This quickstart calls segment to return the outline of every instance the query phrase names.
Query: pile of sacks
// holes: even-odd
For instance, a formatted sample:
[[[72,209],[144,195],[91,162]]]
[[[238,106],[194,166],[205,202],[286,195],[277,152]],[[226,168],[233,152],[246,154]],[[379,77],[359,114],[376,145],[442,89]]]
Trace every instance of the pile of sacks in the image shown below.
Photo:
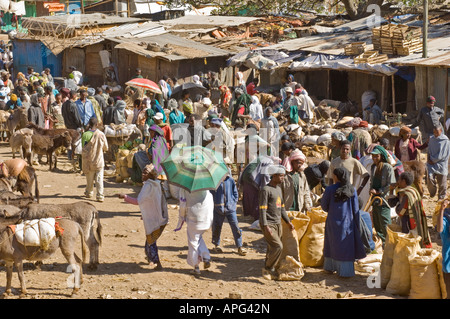
[[[446,287],[444,282],[442,268],[442,257],[441,253],[434,249],[428,248],[421,248],[419,244],[421,237],[410,234],[405,234],[400,232],[401,226],[394,224],[390,224],[387,229],[388,235],[387,237],[380,267],[380,282],[381,288],[394,295],[409,296],[410,299],[447,299],[447,294]]]
[[[283,244],[283,250],[278,271],[279,275],[279,280],[300,280],[304,275],[303,267],[319,267],[323,265],[323,254],[325,227],[325,223],[327,215],[321,208],[317,207],[305,213],[294,211],[287,212],[295,229],[294,232],[283,222],[283,234],[282,238]]]
[[[120,183],[128,179],[130,176],[128,169],[131,169],[133,166],[133,160],[134,154],[140,150],[140,146],[136,146],[131,148],[131,149],[124,146],[119,148],[116,157],[116,169],[115,174],[117,183]]]

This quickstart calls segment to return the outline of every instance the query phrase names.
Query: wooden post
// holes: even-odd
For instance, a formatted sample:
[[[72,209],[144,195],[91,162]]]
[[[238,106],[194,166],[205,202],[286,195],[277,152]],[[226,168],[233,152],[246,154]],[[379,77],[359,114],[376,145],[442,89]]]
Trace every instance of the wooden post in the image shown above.
[[[396,113],[395,96],[395,90],[394,75],[391,76],[392,92],[392,113]]]
[[[119,7],[118,0],[115,0],[115,13],[117,17],[119,15],[119,11],[118,13],[119,10]]]
[[[428,0],[423,0],[423,24],[423,58],[427,58],[428,57],[427,50],[428,29]]]
[[[131,16],[130,1],[131,0],[127,0],[127,17],[130,17]]]
[[[381,97],[381,108],[385,111],[387,111],[385,105],[385,98],[386,82],[386,75],[384,75],[382,76],[382,80]]]
[[[327,89],[326,98],[329,99],[330,99],[330,90],[331,92],[330,87],[330,70],[327,70]]]
[[[84,14],[85,13],[84,4],[84,0],[82,0],[80,1],[81,5],[81,13]]]
[[[450,70],[447,68],[446,74],[446,78],[445,95],[445,101],[444,118],[444,122],[448,121],[447,120],[447,116],[448,102],[448,88],[449,82],[448,80],[449,74],[448,70]]]

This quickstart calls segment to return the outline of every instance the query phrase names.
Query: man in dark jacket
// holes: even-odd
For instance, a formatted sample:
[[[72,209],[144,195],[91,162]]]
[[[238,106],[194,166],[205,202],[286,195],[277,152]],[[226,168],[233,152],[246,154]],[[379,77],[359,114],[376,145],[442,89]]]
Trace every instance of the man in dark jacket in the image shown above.
[[[30,96],[31,105],[29,109],[28,110],[28,121],[44,129],[45,125],[44,113],[43,113],[39,99],[38,93],[36,93]]]
[[[96,94],[94,96],[95,100],[99,103],[100,109],[101,107],[102,112],[105,111],[105,110],[107,106],[107,102],[104,97],[102,87],[101,89],[100,87],[96,89]]]
[[[318,164],[312,164],[305,168],[304,173],[307,179],[310,190],[312,190],[320,183],[323,189],[327,187],[326,181],[326,177],[328,169],[329,169],[330,163],[328,160],[325,160]]]
[[[102,118],[103,125],[109,125],[112,123],[114,123],[114,109],[115,111],[114,102],[114,98],[110,97],[109,97],[107,102],[107,106],[103,112],[103,120]]]
[[[77,94],[76,91],[71,91],[69,95],[69,99],[65,102],[63,103],[62,108],[62,113],[64,120],[64,121],[66,128],[71,129],[78,129],[83,127],[83,123],[82,122],[75,102],[77,98]]]

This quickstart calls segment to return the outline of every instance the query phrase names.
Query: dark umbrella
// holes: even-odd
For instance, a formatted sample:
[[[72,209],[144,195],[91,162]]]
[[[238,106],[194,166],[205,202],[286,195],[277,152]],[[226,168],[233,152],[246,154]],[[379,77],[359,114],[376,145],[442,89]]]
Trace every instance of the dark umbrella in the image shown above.
[[[186,91],[190,93],[191,97],[195,97],[197,95],[204,95],[207,91],[207,90],[203,85],[194,83],[192,82],[187,82],[189,83],[184,83],[174,88],[173,92],[172,90],[171,98],[178,99],[182,98],[182,92],[186,90]]]

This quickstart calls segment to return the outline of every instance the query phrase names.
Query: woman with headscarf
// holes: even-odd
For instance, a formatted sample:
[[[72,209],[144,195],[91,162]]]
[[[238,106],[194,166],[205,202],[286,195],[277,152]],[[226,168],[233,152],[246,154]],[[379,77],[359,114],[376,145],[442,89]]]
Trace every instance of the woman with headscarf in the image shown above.
[[[258,123],[258,127],[260,122],[260,121],[264,116],[262,106],[260,102],[258,97],[254,95],[252,95],[251,98],[251,103],[249,107],[249,114],[254,122]]]
[[[407,126],[401,127],[399,135],[401,137],[397,141],[394,148],[394,154],[403,162],[416,160],[418,155],[418,150],[422,150],[428,147],[428,143],[426,142],[423,144],[418,143],[415,139],[411,137],[411,129]]]
[[[38,93],[35,93],[31,95],[30,100],[30,107],[28,110],[28,121],[42,128],[44,128],[45,124],[45,120],[41,105],[39,100],[39,96]]]
[[[341,142],[345,140],[346,140],[346,136],[343,132],[339,131],[336,131],[331,134],[331,142],[329,146],[328,145],[329,150],[328,151],[328,157],[330,161],[340,156],[341,146]]]
[[[151,107],[155,114],[159,112],[160,113],[162,113],[163,117],[163,122],[166,122],[167,119],[165,113],[164,109],[161,105],[159,101],[156,99],[152,99],[151,102]]]
[[[352,277],[355,275],[354,262],[366,256],[365,248],[360,235],[360,218],[358,198],[357,193],[350,179],[350,173],[345,167],[333,169],[333,178],[334,184],[326,187],[321,200],[321,207],[327,214],[325,225],[324,244],[324,248],[323,252],[324,258],[324,270],[330,272],[335,272],[341,277]]]
[[[238,84],[237,88],[240,88],[246,95],[247,93],[246,82],[245,82],[243,73],[239,71],[236,74],[236,79],[238,80]]]
[[[162,266],[160,260],[158,251],[157,242],[168,223],[168,211],[167,202],[163,193],[161,182],[157,179],[158,175],[153,165],[149,164],[143,169],[142,176],[143,185],[137,198],[132,197],[124,194],[119,194],[119,198],[123,198],[128,203],[139,205],[146,235],[145,248],[145,252],[148,262],[157,265],[153,270],[162,270]]]
[[[171,125],[175,124],[184,123],[186,119],[185,120],[185,116],[178,108],[178,104],[176,100],[172,98],[172,99],[169,100],[168,105],[169,110],[171,110],[169,116],[169,124]]]
[[[296,89],[297,82],[295,81],[294,76],[293,74],[289,74],[287,77],[287,79],[286,86],[287,86],[291,87],[294,92]]]
[[[164,104],[166,104],[169,98],[169,86],[167,82],[163,79],[162,78],[159,82],[159,86],[161,90],[162,94],[163,105]]]
[[[279,125],[278,120],[271,114],[273,114],[273,110],[271,107],[267,107],[264,112],[264,116],[261,121],[260,131],[260,135],[270,144],[272,144],[276,143],[279,139],[280,132],[279,131]]]
[[[126,113],[125,111],[126,105],[125,101],[121,100],[117,100],[114,107],[114,122],[116,125],[120,125],[121,124],[126,123]]]
[[[149,145],[147,151],[147,155],[150,161],[155,167],[156,172],[160,175],[164,173],[161,163],[169,154],[169,150],[167,144],[167,142],[164,137],[164,132],[158,125],[154,124],[149,128],[150,138]]]
[[[386,228],[391,222],[391,209],[386,199],[393,185],[396,184],[395,172],[392,166],[389,162],[389,156],[386,150],[381,145],[376,145],[371,152],[373,163],[371,167],[370,188],[369,194],[373,197],[379,197],[372,201],[372,214],[374,227],[383,244],[386,240],[387,232]]]
[[[251,119],[250,112],[250,105],[252,102],[252,97],[239,88],[238,87],[235,91],[236,100],[232,111],[231,122],[233,126],[238,127],[245,127],[248,119]]]
[[[192,82],[199,85],[203,85],[201,79],[200,81],[200,76],[198,75],[193,75],[192,80],[194,81]]]
[[[232,98],[232,94],[230,90],[226,85],[223,85],[219,87],[220,93],[220,102],[219,109],[221,113],[227,116],[228,116],[230,103]]]
[[[307,166],[305,154],[300,149],[295,149],[290,155],[288,159],[290,163],[291,171],[285,175],[282,187],[286,210],[291,211],[295,211],[308,212],[312,207],[312,203],[309,186],[304,171]]]

